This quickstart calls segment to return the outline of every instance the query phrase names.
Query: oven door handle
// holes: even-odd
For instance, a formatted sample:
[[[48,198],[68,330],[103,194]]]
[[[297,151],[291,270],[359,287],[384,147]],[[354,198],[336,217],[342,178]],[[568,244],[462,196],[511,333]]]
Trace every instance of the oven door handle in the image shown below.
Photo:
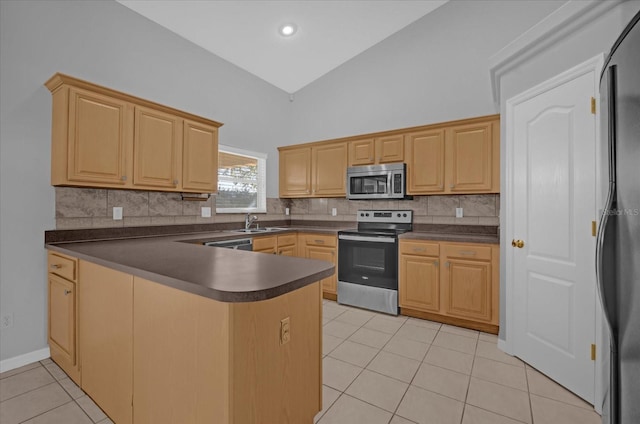
[[[345,235],[339,235],[339,240],[362,241],[370,242],[389,243],[396,243],[396,238],[390,237],[383,237],[367,236]]]

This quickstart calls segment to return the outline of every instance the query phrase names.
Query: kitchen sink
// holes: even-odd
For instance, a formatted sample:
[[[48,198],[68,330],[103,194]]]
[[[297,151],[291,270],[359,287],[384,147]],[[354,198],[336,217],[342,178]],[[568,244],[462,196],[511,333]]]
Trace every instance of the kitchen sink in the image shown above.
[[[282,231],[286,230],[285,228],[271,227],[265,227],[263,228],[239,229],[235,230],[228,230],[228,232],[244,234],[265,233],[273,232],[278,231]]]

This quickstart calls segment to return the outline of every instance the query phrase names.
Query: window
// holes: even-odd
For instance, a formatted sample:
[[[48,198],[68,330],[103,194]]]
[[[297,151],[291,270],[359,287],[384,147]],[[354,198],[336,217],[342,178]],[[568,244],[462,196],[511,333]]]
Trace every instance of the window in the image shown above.
[[[252,152],[226,146],[219,145],[218,172],[218,192],[216,198],[216,213],[257,212],[266,212],[266,154]]]

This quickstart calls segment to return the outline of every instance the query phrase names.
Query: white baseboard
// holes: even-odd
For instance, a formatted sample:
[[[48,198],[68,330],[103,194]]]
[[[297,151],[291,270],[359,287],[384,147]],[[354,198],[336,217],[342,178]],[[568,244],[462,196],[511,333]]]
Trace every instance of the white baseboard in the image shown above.
[[[25,365],[31,364],[31,363],[43,360],[50,357],[50,351],[49,347],[47,347],[42,349],[28,353],[4,360],[0,361],[0,372],[3,372],[15,369]]]

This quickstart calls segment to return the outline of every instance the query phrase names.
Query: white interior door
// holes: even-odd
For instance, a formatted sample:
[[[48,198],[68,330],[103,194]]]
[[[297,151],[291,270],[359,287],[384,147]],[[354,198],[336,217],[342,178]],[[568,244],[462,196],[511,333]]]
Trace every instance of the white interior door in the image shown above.
[[[511,250],[508,279],[512,289],[510,323],[513,353],[587,401],[594,403],[595,367],[591,355],[591,346],[595,341],[595,238],[592,232],[592,221],[596,220],[596,116],[591,110],[591,98],[596,96],[598,74],[592,65],[590,69],[574,69],[520,96],[508,106],[507,122],[511,155],[506,159],[512,161],[512,179],[508,193],[509,238],[523,241],[521,247],[504,246]]]

